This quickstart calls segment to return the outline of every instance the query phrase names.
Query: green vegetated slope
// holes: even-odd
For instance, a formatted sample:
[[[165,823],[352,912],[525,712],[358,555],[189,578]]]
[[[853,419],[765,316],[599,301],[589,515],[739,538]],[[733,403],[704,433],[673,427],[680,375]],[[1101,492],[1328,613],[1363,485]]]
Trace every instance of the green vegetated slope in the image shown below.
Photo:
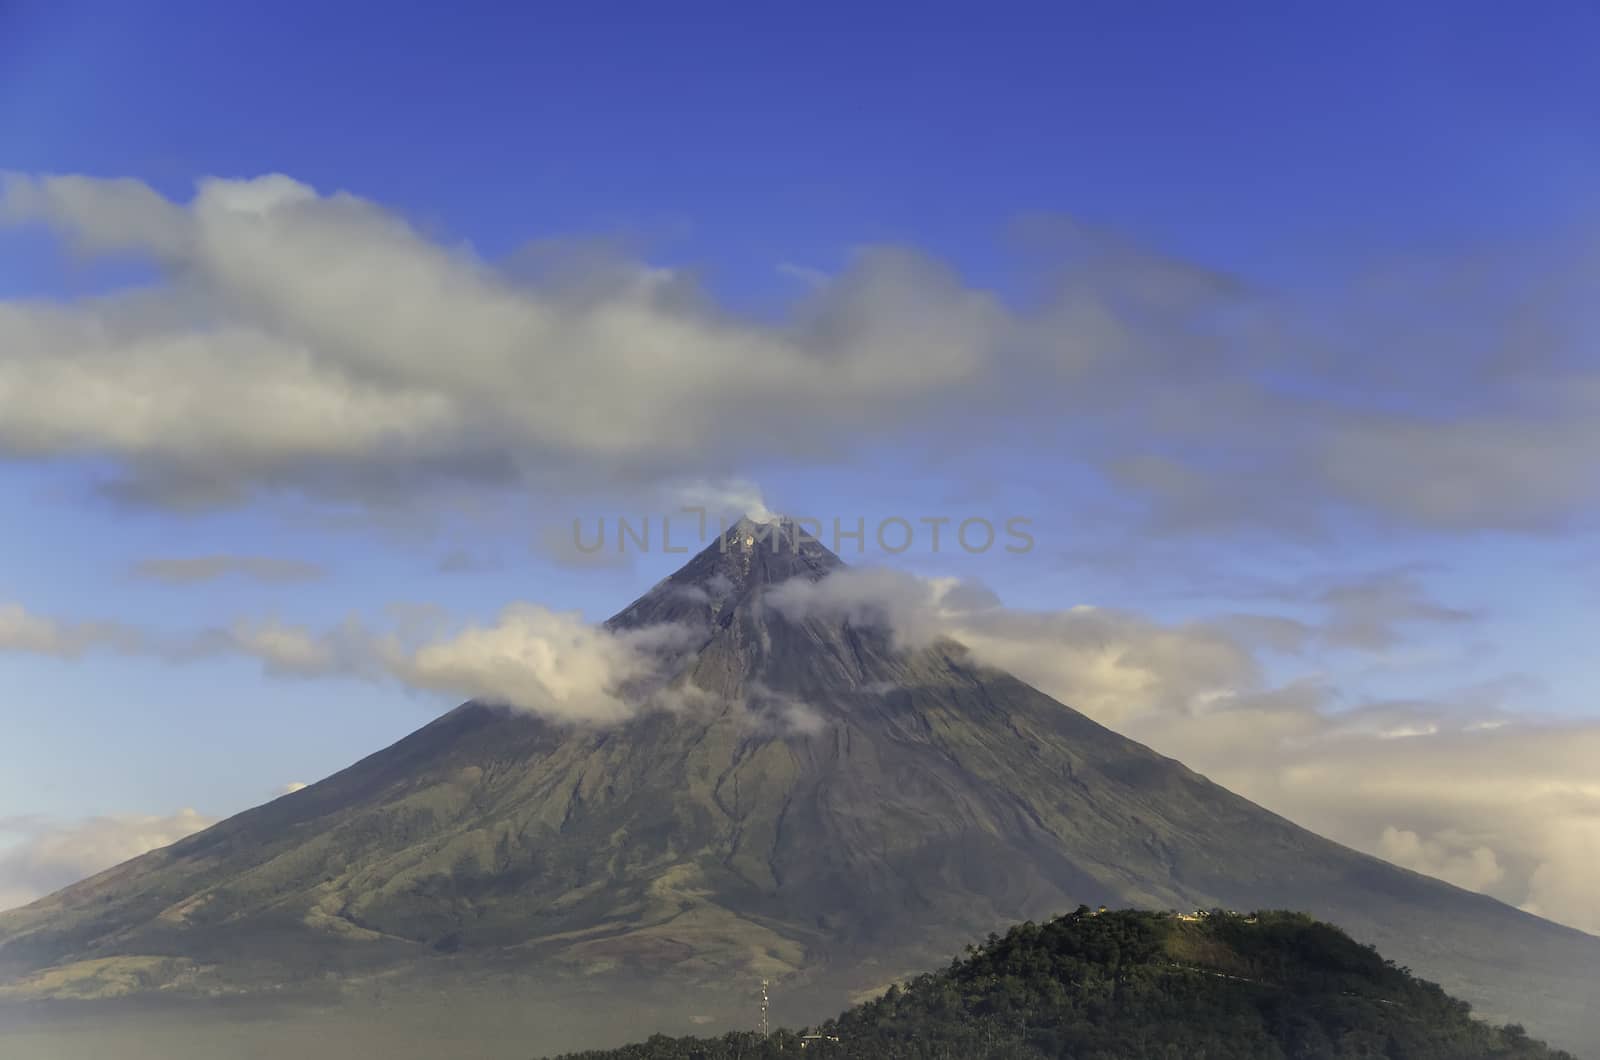
[[[1247,916],[1219,911],[1193,919],[1152,912],[1090,912],[1086,907],[1042,925],[1025,923],[977,948],[942,971],[922,975],[815,1028],[761,1036],[743,1031],[717,1039],[657,1038],[621,1049],[570,1054],[563,1060],[710,1060],[805,1056],[849,1058],[1071,1058],[1083,1060],[1331,1060],[1335,1058],[1389,1058],[1409,1060],[1572,1059],[1531,1039],[1518,1026],[1496,1027],[1473,1018],[1470,1007],[1329,925],[1298,913],[1273,912]]]

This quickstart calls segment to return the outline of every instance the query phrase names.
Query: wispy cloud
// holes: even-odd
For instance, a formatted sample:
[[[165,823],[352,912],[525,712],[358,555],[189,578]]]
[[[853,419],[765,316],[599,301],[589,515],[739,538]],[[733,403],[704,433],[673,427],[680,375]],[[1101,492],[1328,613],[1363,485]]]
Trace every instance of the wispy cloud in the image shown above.
[[[777,273],[785,278],[797,281],[810,287],[821,287],[829,281],[829,274],[823,270],[808,266],[783,261],[776,266]]]
[[[79,622],[62,622],[34,613],[17,603],[0,603],[0,652],[19,652],[66,657],[75,657],[92,650],[139,652],[146,650],[149,638],[139,629],[122,623],[97,621]]]
[[[226,656],[257,660],[267,676],[302,679],[331,677],[396,682],[411,688],[461,699],[484,699],[565,722],[613,723],[651,705],[652,680],[703,631],[675,625],[615,631],[588,623],[576,612],[558,612],[529,602],[509,605],[494,622],[452,626],[430,608],[421,619],[400,609],[383,630],[354,619],[321,630],[270,619],[251,619],[183,635],[157,633],[108,622],[64,622],[42,617],[16,604],[0,605],[0,651],[74,657],[97,651],[150,656],[178,663]]]
[[[1411,622],[1469,622],[1467,613],[1432,599],[1404,575],[1377,575],[1304,587],[1311,614],[1280,629],[1276,615],[1230,613],[1184,622],[1163,622],[1137,613],[1082,605],[1050,612],[1012,610],[979,583],[852,567],[815,582],[794,579],[770,591],[765,603],[792,617],[824,616],[888,628],[904,648],[958,641],[978,662],[1006,669],[1063,702],[1202,771],[1224,785],[1331,838],[1599,933],[1600,903],[1589,883],[1600,870],[1600,791],[1592,767],[1600,748],[1600,725],[1590,722],[1551,723],[1511,712],[1524,686],[1510,679],[1455,689],[1428,700],[1373,701],[1314,676],[1284,683],[1269,680],[1265,657],[1280,652],[1389,651]],[[393,682],[451,699],[480,698],[569,723],[613,724],[646,709],[683,705],[667,681],[703,632],[679,626],[616,632],[588,624],[579,616],[526,603],[509,606],[493,622],[454,625],[435,612],[395,612],[382,629],[351,620],[327,630],[256,620],[180,638],[158,637],[104,622],[56,622],[14,606],[0,609],[0,645],[15,651],[64,654],[94,651],[146,652],[176,661],[225,655],[256,659],[268,674],[302,679],[331,677]],[[819,721],[805,704],[753,689],[752,714],[803,732]]]
[[[326,570],[315,563],[271,557],[239,555],[209,555],[204,556],[169,558],[154,558],[137,561],[132,568],[133,575],[142,579],[178,584],[200,583],[229,577],[239,577],[269,583],[304,582],[319,580],[326,576]]]

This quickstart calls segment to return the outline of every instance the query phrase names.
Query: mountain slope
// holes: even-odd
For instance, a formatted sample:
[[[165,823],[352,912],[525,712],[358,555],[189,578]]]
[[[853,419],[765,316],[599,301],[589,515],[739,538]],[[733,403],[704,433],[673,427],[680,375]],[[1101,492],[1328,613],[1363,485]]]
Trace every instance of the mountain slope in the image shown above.
[[[611,972],[686,983],[729,983],[751,975],[783,977],[831,1011],[845,992],[882,983],[998,926],[1087,904],[1302,909],[1337,923],[1499,1017],[1520,1019],[1563,1044],[1598,1038],[1582,983],[1600,980],[1600,941],[1335,845],[1227,792],[1177,763],[1115,734],[1008,675],[978,666],[955,644],[903,652],[871,624],[789,618],[766,603],[767,590],[791,578],[823,578],[841,562],[816,543],[776,551],[742,523],[611,621],[618,630],[672,623],[694,631],[688,647],[662,658],[665,680],[629,693],[667,705],[611,729],[568,728],[490,705],[468,704],[336,775],[0,918],[0,997],[91,996],[147,990],[254,991],[328,976],[334,983],[396,967],[477,967],[547,976]]]
[[[1286,1060],[1291,1057],[1429,1060],[1572,1060],[1530,1039],[1517,1027],[1499,1028],[1473,1019],[1467,1006],[1356,943],[1338,929],[1297,914],[1275,912],[1248,916],[1216,912],[1193,919],[1136,911],[1094,913],[1085,908],[1047,923],[1019,925],[940,972],[922,975],[811,1030],[760,1035],[737,1031],[717,1040],[653,1038],[647,1042],[607,1051],[570,1054],[561,1060],[728,1060],[790,1057],[803,1048],[821,1057],[919,1060],[949,1057],[1074,1058],[1085,1060],[1161,1060],[1201,1057],[1211,1060]]]

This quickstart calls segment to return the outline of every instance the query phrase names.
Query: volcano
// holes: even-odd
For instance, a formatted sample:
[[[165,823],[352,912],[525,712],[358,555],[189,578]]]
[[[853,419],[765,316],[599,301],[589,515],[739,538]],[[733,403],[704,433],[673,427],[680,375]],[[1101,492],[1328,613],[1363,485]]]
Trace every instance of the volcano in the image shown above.
[[[558,997],[562,983],[627,982],[688,994],[767,977],[828,1013],[849,995],[946,960],[964,944],[1006,925],[1088,906],[1301,910],[1333,923],[1491,1014],[1570,1046],[1600,1040],[1588,997],[1600,976],[1600,940],[1343,847],[1298,827],[945,643],[907,649],[872,621],[799,616],[772,605],[771,590],[793,579],[823,580],[843,563],[819,543],[744,520],[610,621],[613,631],[679,627],[657,681],[629,692],[644,706],[629,721],[603,728],[564,724],[490,703],[470,702],[331,777],[0,916],[0,997],[218,996],[436,974],[523,977]]]

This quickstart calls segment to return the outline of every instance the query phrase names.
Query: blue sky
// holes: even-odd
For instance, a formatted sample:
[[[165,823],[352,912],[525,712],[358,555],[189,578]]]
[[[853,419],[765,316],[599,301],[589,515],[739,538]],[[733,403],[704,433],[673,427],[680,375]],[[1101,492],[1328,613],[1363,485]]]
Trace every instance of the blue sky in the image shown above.
[[[264,666],[259,651],[177,651],[196,636],[270,622],[309,631],[396,628],[395,605],[436,610],[449,628],[487,622],[518,601],[603,619],[675,565],[659,553],[601,567],[553,553],[541,534],[583,517],[662,512],[671,498],[758,493],[770,508],[825,517],[1028,516],[1039,544],[1028,556],[909,553],[890,562],[917,575],[978,580],[1040,627],[1039,652],[1062,658],[1049,617],[1085,603],[1129,617],[1118,657],[1150,687],[1178,687],[1219,637],[1254,671],[1226,690],[1243,708],[1310,681],[1322,690],[1304,723],[1334,747],[1340,714],[1367,709],[1539,727],[1570,747],[1594,738],[1596,666],[1583,634],[1595,606],[1592,320],[1600,82],[1589,59],[1600,18],[1589,6],[1551,2],[1520,18],[1501,5],[1055,5],[1004,9],[645,7],[585,11],[473,4],[449,17],[381,5],[21,4],[0,11],[0,170],[13,174],[0,239],[0,413],[0,604],[20,608],[1,666],[0,821],[235,811],[389,743],[471,691],[323,666]],[[879,346],[904,383],[796,397],[691,390],[664,409],[635,361],[590,415],[618,438],[536,423],[546,393],[600,393],[559,367],[585,350],[533,344],[501,367],[522,404],[478,427],[394,428],[434,464],[418,472],[360,441],[359,388],[329,404],[339,430],[289,437],[294,408],[256,433],[172,425],[236,398],[186,403],[197,363],[148,349],[148,374],[121,376],[114,360],[85,362],[117,394],[149,385],[150,441],[42,390],[29,358],[74,356],[68,338],[45,350],[43,306],[73,317],[142,291],[224,351],[218,320],[273,338],[379,388],[406,380],[427,410],[483,382],[444,377],[471,355],[440,346],[387,366],[383,317],[410,309],[410,253],[544,292],[549,262],[569,282],[549,299],[575,313],[643,276],[667,285],[627,308],[753,364],[796,334],[842,364]],[[1182,739],[1152,699],[1149,711],[1103,717],[1347,842],[1381,851],[1381,827],[1421,833],[1445,874],[1474,843],[1492,846],[1505,878],[1463,881],[1590,926],[1600,910],[1529,882],[1590,867],[1465,825],[1482,808],[1443,796],[1353,815],[1263,780],[1314,741],[1228,750]],[[318,577],[280,581],[241,573],[181,583],[138,575],[142,561],[258,556],[315,567]],[[254,244],[240,204],[274,173],[273,212],[333,241]],[[297,280],[370,238],[359,305],[332,274],[296,289]],[[953,382],[894,347],[952,337]],[[1034,348],[1098,358],[1082,375],[1052,375]],[[191,199],[201,178],[223,178],[217,228]],[[1238,615],[1302,622],[1293,651]],[[199,470],[209,492],[198,507],[163,491]],[[443,335],[484,318],[439,296]],[[1418,748],[1443,774],[1467,751]],[[989,358],[963,368],[969,324]],[[646,421],[685,435],[680,449],[643,431]],[[94,177],[69,195],[47,175]],[[1503,831],[1545,808],[1519,802]],[[888,263],[862,248],[903,247]]]

